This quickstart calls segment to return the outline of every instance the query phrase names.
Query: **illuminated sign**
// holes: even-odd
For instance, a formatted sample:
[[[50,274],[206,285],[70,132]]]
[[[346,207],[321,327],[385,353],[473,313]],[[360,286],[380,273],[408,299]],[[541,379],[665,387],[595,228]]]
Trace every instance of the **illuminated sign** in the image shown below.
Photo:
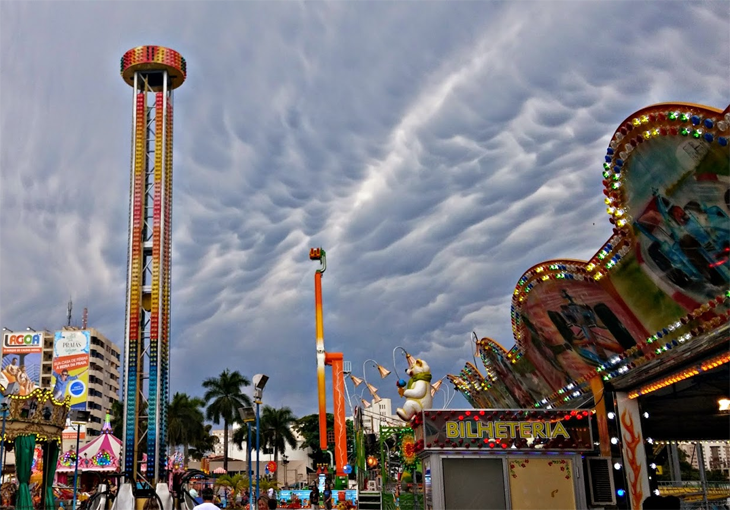
[[[542,410],[538,409],[516,410],[472,409],[468,410],[427,410],[416,416],[413,425],[416,435],[416,447],[417,451],[428,450],[478,450],[493,449],[499,451],[503,449],[533,451],[591,451],[594,447],[592,439],[590,422],[591,412],[587,410]]]
[[[447,421],[445,425],[446,429],[446,437],[450,439],[461,438],[473,438],[482,439],[486,438],[497,439],[542,438],[553,439],[557,437],[570,438],[562,422],[551,423],[547,422],[491,421]]]

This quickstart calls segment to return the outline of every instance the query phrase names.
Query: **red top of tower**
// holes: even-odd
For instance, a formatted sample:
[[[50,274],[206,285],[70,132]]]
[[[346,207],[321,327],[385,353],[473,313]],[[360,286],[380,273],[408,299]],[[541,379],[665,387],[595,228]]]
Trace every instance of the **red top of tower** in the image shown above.
[[[127,51],[121,59],[120,72],[125,82],[134,87],[134,73],[137,71],[155,71],[153,70],[167,71],[169,76],[171,89],[174,89],[182,85],[186,78],[186,61],[177,51],[161,46],[140,46]]]

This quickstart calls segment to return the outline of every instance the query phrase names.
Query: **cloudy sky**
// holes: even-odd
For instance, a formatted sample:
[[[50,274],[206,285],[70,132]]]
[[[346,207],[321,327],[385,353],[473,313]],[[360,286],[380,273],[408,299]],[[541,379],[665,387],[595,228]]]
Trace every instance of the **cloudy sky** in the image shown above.
[[[0,14],[0,326],[56,329],[65,323],[67,300],[73,296],[75,324],[88,306],[90,324],[121,345],[124,326],[132,89],[119,77],[119,59],[130,47],[155,43],[176,49],[187,59],[189,76],[175,96],[172,352],[172,390],[201,395],[200,381],[227,368],[271,375],[264,401],[302,415],[316,411],[313,275],[318,265],[308,260],[309,247],[323,246],[329,257],[323,283],[326,350],[343,353],[359,378],[369,357],[392,369],[393,347],[400,346],[430,363],[435,379],[458,371],[472,356],[472,330],[512,347],[509,301],[518,278],[533,264],[556,257],[588,259],[611,234],[601,195],[601,165],[608,140],[619,123],[639,108],[658,102],[685,101],[725,108],[730,97],[730,5],[726,2],[159,2],[1,2]],[[397,398],[394,375],[381,382],[375,369],[367,365],[365,375],[387,397]],[[401,376],[406,363],[399,353],[396,364]],[[467,406],[459,395],[452,405]]]

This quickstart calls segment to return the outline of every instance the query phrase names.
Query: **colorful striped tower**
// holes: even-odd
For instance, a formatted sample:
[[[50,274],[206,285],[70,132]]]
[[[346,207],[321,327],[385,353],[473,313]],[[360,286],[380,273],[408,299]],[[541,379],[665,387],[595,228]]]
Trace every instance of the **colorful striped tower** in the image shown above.
[[[164,480],[166,461],[167,404],[169,397],[169,346],[173,128],[173,90],[181,85],[186,77],[186,62],[176,51],[158,46],[140,46],[125,53],[121,60],[121,76],[133,89],[133,110],[128,261],[125,332],[124,389],[124,430],[123,435],[124,469],[131,480],[138,480],[142,474],[151,485]],[[142,469],[142,460],[146,453],[146,466]]]

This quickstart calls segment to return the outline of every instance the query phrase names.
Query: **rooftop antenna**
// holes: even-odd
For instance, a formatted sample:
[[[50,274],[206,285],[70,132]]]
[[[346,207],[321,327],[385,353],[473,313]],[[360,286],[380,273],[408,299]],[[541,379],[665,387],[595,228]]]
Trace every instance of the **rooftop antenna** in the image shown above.
[[[88,319],[88,308],[85,307],[83,310],[82,321],[82,329],[85,330],[87,329]]]
[[[67,305],[67,327],[71,326],[72,315],[72,311],[73,307],[72,299],[70,298]]]

